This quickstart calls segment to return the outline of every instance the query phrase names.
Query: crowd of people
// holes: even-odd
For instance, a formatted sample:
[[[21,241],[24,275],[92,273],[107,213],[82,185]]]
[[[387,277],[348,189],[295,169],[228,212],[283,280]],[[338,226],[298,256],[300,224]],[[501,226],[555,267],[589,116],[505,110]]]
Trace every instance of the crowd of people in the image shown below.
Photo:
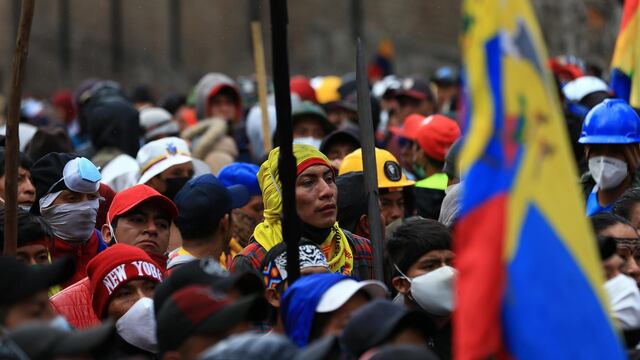
[[[114,81],[89,79],[73,91],[59,90],[49,99],[24,98],[21,109],[18,202],[17,256],[0,258],[0,358],[41,359],[77,357],[103,359],[452,359],[452,314],[455,308],[456,261],[452,239],[459,213],[464,175],[458,170],[463,105],[458,69],[448,66],[439,69],[428,79],[370,75],[380,219],[369,219],[354,75],[291,78],[293,152],[296,161],[295,204],[301,228],[299,251],[300,278],[290,284],[287,272],[287,245],[282,232],[282,180],[280,176],[276,112],[272,97],[268,99],[266,128],[252,89],[220,73],[206,73],[189,94],[170,93],[157,101],[152,87],[139,86],[128,92]],[[640,258],[638,229],[640,225],[640,118],[636,109],[611,94],[605,81],[577,64],[557,59],[552,62],[569,134],[584,191],[585,216],[590,216],[598,242],[612,314],[625,335],[627,348],[634,349],[640,340]],[[375,279],[370,225],[380,223],[384,239],[384,279]],[[4,198],[4,149],[0,155],[0,198]],[[4,204],[0,212],[0,243],[4,243]],[[265,139],[274,144],[273,149],[265,148]]]

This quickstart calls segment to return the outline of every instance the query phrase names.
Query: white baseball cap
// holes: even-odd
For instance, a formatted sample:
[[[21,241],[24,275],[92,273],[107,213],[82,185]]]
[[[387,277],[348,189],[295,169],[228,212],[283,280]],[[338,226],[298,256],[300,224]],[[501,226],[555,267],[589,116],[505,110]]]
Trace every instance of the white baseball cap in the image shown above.
[[[318,313],[326,313],[335,311],[343,305],[356,293],[361,290],[365,291],[372,299],[385,297],[387,293],[387,288],[382,282],[374,280],[358,281],[351,279],[347,279],[340,281],[328,289],[322,296],[315,310]]]
[[[136,159],[140,167],[140,172],[141,176],[137,184],[146,184],[150,179],[166,170],[172,166],[186,163],[192,161],[191,153],[185,140],[175,137],[167,137],[147,143],[138,151]]]

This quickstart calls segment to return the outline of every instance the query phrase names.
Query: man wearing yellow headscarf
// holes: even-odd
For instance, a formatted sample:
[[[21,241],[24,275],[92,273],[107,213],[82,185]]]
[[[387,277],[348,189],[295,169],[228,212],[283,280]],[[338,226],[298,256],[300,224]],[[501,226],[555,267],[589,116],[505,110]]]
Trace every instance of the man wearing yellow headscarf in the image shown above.
[[[328,158],[312,146],[295,144],[293,150],[297,165],[295,186],[297,214],[301,222],[301,236],[319,245],[327,260],[331,271],[348,275],[364,280],[373,278],[372,253],[369,240],[355,235],[340,228],[337,222],[337,187],[335,183],[335,174]],[[275,148],[269,154],[268,158],[262,165],[258,174],[258,180],[262,191],[264,206],[264,221],[255,228],[250,244],[234,258],[230,267],[231,271],[252,270],[260,272],[262,260],[267,252],[277,244],[283,241],[281,220],[282,212],[282,188],[278,168],[279,148]]]

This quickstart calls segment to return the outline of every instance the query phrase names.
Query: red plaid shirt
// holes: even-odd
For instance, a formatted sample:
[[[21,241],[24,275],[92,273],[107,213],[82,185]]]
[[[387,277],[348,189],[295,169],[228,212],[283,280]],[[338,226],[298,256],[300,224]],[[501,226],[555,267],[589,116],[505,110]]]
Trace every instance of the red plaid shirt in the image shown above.
[[[343,229],[353,254],[353,270],[351,276],[360,280],[366,280],[375,278],[374,277],[372,251],[369,239],[353,234]],[[260,274],[261,272],[260,266],[267,252],[261,245],[252,238],[250,244],[234,257],[230,267],[231,272],[251,270]]]

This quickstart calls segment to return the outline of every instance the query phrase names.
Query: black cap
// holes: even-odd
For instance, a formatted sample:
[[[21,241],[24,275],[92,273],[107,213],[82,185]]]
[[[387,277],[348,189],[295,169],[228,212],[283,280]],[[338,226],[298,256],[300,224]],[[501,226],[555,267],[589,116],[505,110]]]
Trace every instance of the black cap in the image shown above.
[[[38,215],[40,214],[39,200],[48,193],[67,189],[64,181],[57,182],[62,178],[65,165],[78,156],[68,153],[49,153],[34,163],[31,169],[31,174],[34,186],[36,189],[36,197],[33,205],[31,208],[31,212]],[[51,188],[57,181],[56,187]]]
[[[243,360],[247,359],[276,360],[284,360],[293,359],[298,352],[297,346],[290,341],[287,337],[276,333],[270,333],[266,334],[260,333],[246,333],[233,336],[215,345],[200,355],[200,359],[205,360]]]
[[[379,349],[377,353],[370,358],[370,360],[396,360],[400,359],[405,360],[436,360],[440,358],[437,355],[425,347],[421,347],[413,345],[389,345]]]
[[[90,354],[94,354],[106,344],[115,332],[115,328],[110,321],[92,328],[81,331],[67,331],[53,327],[47,323],[41,322],[27,324],[16,329],[7,334],[7,338],[12,341],[20,349],[32,360],[49,359],[61,357],[70,357]]]
[[[396,97],[408,97],[420,100],[424,100],[433,101],[434,97],[432,92],[428,84],[423,80],[415,78],[408,78],[403,80],[401,88],[396,92]]]
[[[65,281],[71,277],[75,271],[75,266],[72,258],[66,257],[56,261],[49,265],[30,266],[24,263],[20,262],[14,257],[2,256],[0,259],[0,305],[11,305],[20,301],[41,291],[45,291],[49,288]]]
[[[241,295],[260,294],[264,293],[264,288],[263,281],[254,273],[249,271],[243,272],[230,273],[221,267],[216,260],[209,258],[197,259],[181,265],[171,272],[170,276],[165,279],[156,289],[154,295],[154,311],[157,314],[167,299],[175,292],[187,286],[194,285],[207,285],[220,292],[226,293],[233,289],[237,290]]]
[[[325,336],[315,341],[307,346],[299,352],[295,359],[302,360],[319,360],[340,359],[345,358],[338,336]]]
[[[177,350],[190,336],[200,334],[214,335],[226,333],[242,322],[255,322],[264,320],[268,313],[268,304],[262,294],[254,294],[234,299],[214,290],[206,285],[189,285],[175,292],[165,301],[157,315],[157,330],[158,348],[160,354],[172,350]]]
[[[382,344],[405,328],[415,328],[422,331],[425,336],[425,344],[427,335],[432,333],[434,329],[433,324],[425,313],[420,311],[409,311],[387,300],[380,299],[371,302],[356,311],[352,316],[344,330],[342,336],[343,343],[348,350],[357,358],[370,349]]]
[[[337,143],[348,143],[353,144],[355,150],[361,147],[361,143],[358,128],[354,126],[349,126],[335,131],[326,136],[323,140],[320,146],[320,151],[326,155],[331,146]]]
[[[368,202],[364,184],[364,176],[363,172],[352,172],[337,177],[336,182],[338,190],[338,222],[342,228],[354,233],[354,231],[361,216],[367,214],[367,206]]]

